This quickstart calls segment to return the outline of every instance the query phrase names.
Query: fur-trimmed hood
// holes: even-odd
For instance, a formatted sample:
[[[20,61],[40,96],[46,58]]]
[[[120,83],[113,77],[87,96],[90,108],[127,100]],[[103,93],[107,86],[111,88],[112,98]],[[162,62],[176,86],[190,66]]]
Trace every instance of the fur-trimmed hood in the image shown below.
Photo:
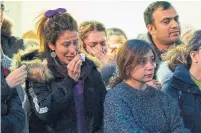
[[[37,51],[39,51],[39,47],[37,46],[30,46],[32,47],[28,47],[24,50],[20,50],[17,54],[14,55],[11,65],[10,70],[12,71],[22,66],[22,65],[26,65],[27,67],[27,79],[32,81],[43,82],[41,83],[48,82],[52,79],[58,77],[64,77],[66,72],[66,68],[63,68],[62,66],[55,64],[54,59],[53,61],[52,57],[44,57]],[[91,56],[86,55],[86,60],[83,64],[84,68],[82,66],[83,71],[81,74],[81,78],[88,74],[91,70],[94,67],[98,68],[98,60],[97,60]]]
[[[12,71],[22,66],[22,65],[26,65],[27,67],[27,79],[30,80],[40,82],[47,82],[53,78],[53,76],[51,72],[48,68],[48,64],[47,59],[34,58],[38,53],[39,47],[28,47],[27,49],[23,50],[19,50],[19,52],[13,56],[13,58],[10,69]]]

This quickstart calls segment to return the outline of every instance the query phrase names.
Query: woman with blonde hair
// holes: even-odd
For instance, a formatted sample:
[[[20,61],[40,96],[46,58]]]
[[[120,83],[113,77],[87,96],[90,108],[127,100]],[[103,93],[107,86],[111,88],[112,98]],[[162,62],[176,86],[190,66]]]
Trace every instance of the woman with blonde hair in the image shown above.
[[[106,29],[104,25],[100,22],[96,21],[83,21],[79,26],[79,36],[80,42],[79,47],[80,45],[80,50],[81,52],[86,54],[87,57],[93,61],[97,66],[99,70],[106,64],[109,62],[109,59],[107,55],[107,51],[106,36]]]
[[[174,73],[172,77],[167,84],[163,86],[162,90],[169,94],[170,95],[175,99],[177,100],[180,107],[180,113],[184,121],[184,124],[186,128],[190,129],[192,133],[197,133],[201,132],[201,79],[201,30],[199,30],[194,32],[192,37],[189,42],[185,47],[185,49],[180,51],[180,57],[185,57],[184,60],[179,58],[174,62],[169,64],[175,64],[173,65],[174,71]],[[167,53],[167,57],[175,56],[172,53]]]

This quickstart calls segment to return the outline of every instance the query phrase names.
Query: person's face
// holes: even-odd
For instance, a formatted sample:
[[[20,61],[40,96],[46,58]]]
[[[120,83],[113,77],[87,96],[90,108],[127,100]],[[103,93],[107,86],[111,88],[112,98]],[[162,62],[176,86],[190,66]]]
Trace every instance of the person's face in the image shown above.
[[[140,63],[133,67],[131,71],[130,80],[134,83],[138,83],[136,82],[143,84],[141,83],[145,83],[148,82],[152,80],[154,75],[155,62],[155,58],[153,53],[150,49],[150,51],[140,59]]]
[[[85,45],[85,49],[88,54],[93,55],[90,51],[91,48],[96,48],[96,50],[101,50],[99,51],[105,53],[107,52],[106,37],[105,32],[101,31],[90,31],[85,35],[87,36],[84,41]]]
[[[70,63],[69,62],[78,54],[78,35],[77,31],[66,31],[60,35],[57,40],[55,45],[54,45],[50,43],[48,45],[51,50],[55,51],[56,54],[58,58],[61,62],[62,63],[66,65]]]
[[[107,39],[108,50],[108,54],[111,55],[116,54],[116,53],[121,45],[123,45],[126,40],[126,38],[122,35],[112,35],[113,36],[109,36]]]
[[[176,42],[180,39],[180,29],[179,16],[177,14],[176,10],[172,7],[170,7],[170,8],[166,10],[162,10],[162,8],[158,8],[154,11],[152,15],[153,17],[153,24],[149,25],[148,27],[150,26],[149,32],[152,36],[154,38],[160,42],[167,44],[172,44]]]

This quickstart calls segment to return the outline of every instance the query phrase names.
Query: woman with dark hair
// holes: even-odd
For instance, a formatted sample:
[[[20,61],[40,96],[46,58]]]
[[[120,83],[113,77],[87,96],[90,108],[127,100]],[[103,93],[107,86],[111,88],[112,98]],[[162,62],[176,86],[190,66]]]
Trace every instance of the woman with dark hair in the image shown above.
[[[103,103],[106,90],[100,75],[94,63],[86,58],[85,60],[84,55],[79,53],[78,44],[78,28],[76,20],[63,8],[59,8],[55,10],[49,10],[39,16],[39,20],[37,24],[37,32],[40,42],[40,48],[34,52],[21,56],[22,62],[16,61],[16,64],[23,64],[27,65],[28,73],[27,92],[32,110],[29,115],[29,124],[30,133],[94,133],[101,132],[103,121]],[[29,60],[32,57],[33,55],[33,59]]]
[[[177,104],[176,99],[175,101],[169,96],[160,90],[159,90],[147,85],[146,82],[151,81],[154,75],[155,61],[155,55],[153,50],[147,42],[140,40],[128,40],[125,45],[119,49],[117,57],[117,64],[119,72],[119,76],[115,79],[112,85],[112,89],[110,89],[106,95],[104,106],[104,132],[107,133],[115,132],[116,133],[136,133],[140,132],[147,133],[166,133],[164,132],[173,133],[189,133],[189,131],[184,128],[182,120],[179,114],[179,108]]]
[[[186,59],[185,57],[182,61],[177,61],[176,67],[174,71],[174,73],[168,84],[164,85],[162,89],[163,90],[169,94],[178,101],[179,106],[180,106],[181,113],[182,119],[183,117],[185,127],[191,130],[192,133],[200,133],[201,131],[201,30],[194,32],[188,44],[186,45],[185,50],[182,51],[181,55],[185,55]],[[167,53],[166,57],[167,56],[171,56],[171,53]]]

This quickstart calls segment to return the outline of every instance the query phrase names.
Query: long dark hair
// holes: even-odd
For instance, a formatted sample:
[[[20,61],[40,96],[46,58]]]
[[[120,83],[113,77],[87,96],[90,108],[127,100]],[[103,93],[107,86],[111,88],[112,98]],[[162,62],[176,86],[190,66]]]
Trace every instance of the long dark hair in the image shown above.
[[[148,42],[141,40],[133,39],[125,42],[125,45],[121,45],[123,46],[119,49],[117,56],[117,61],[118,71],[119,71],[118,75],[115,79],[111,81],[110,86],[112,88],[116,86],[119,83],[124,80],[126,80],[130,78],[130,73],[131,69],[133,69],[136,65],[140,63],[141,58],[151,50],[154,54],[154,57],[156,57],[156,55],[153,49],[149,44]]]

